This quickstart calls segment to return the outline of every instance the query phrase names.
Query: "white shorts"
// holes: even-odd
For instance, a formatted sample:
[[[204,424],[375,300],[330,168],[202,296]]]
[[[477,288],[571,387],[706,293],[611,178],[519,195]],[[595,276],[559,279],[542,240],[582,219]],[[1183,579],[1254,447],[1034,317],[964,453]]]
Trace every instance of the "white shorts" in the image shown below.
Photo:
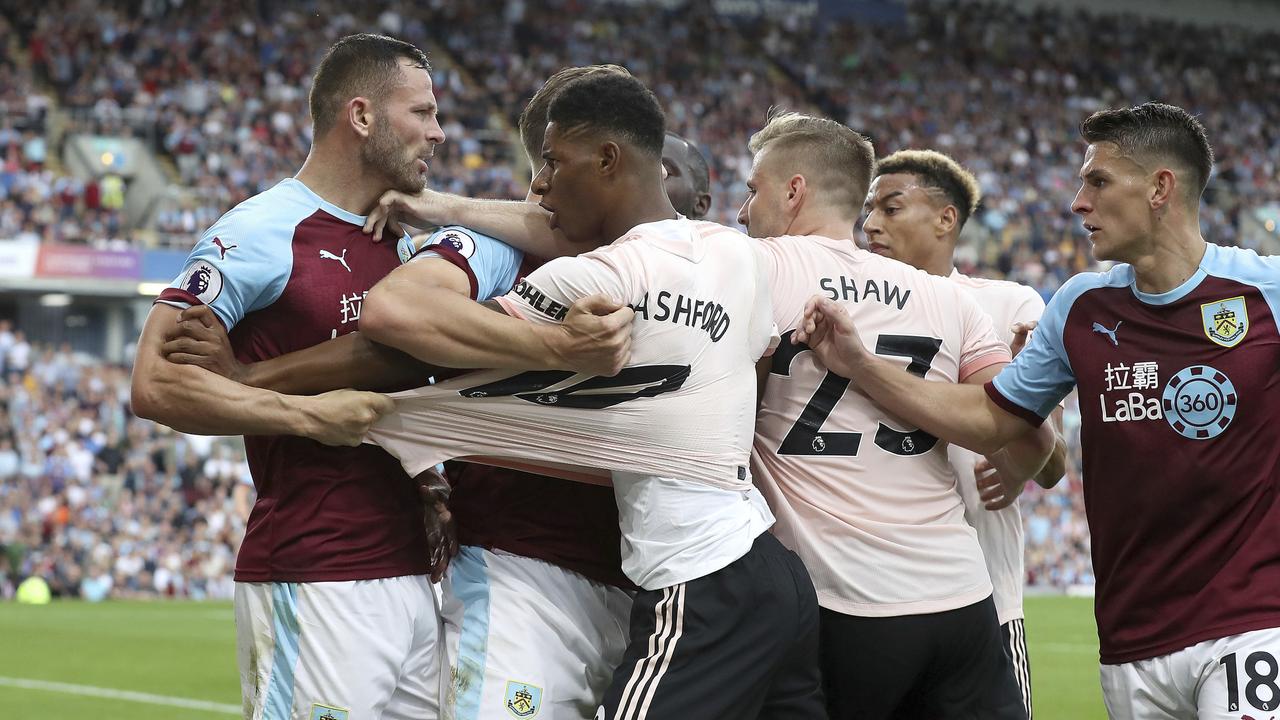
[[[454,659],[452,704],[455,720],[507,720],[536,717],[540,720],[579,720],[592,718],[628,643],[631,595],[626,591],[594,581],[544,561],[467,546],[453,559],[443,589],[443,612],[449,656]]]
[[[429,579],[423,575],[362,581],[301,583],[235,583],[235,607],[238,659],[245,720],[421,720],[439,715],[443,663],[439,616]]]
[[[1110,717],[1114,720],[1239,720],[1247,716],[1259,720],[1269,720],[1280,712],[1280,629],[1264,629],[1200,643],[1164,656],[1117,665],[1101,665],[1101,677],[1104,699]]]

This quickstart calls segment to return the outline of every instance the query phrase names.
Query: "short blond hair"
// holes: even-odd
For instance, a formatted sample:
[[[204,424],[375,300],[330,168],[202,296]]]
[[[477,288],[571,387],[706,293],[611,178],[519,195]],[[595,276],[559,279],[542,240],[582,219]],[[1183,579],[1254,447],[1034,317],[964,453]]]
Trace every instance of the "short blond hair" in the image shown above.
[[[847,209],[853,218],[860,214],[875,167],[874,147],[869,139],[841,123],[829,119],[775,109],[770,111],[766,125],[749,139],[749,150],[756,156],[767,147],[775,149],[772,157],[781,157],[789,173],[802,175],[827,197],[830,204]]]
[[[933,150],[901,150],[881,159],[876,168],[876,177],[892,174],[911,174],[916,176],[921,183],[942,193],[957,209],[959,216],[959,226],[963,227],[968,218],[976,211],[981,199],[980,185],[974,175],[949,156]]]

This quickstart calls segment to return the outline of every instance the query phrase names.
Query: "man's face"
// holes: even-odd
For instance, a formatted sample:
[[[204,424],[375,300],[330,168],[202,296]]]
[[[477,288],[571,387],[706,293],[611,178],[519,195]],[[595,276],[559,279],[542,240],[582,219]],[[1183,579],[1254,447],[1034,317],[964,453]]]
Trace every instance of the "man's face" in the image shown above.
[[[602,201],[601,182],[597,172],[599,156],[597,145],[588,134],[577,132],[562,133],[558,125],[553,122],[548,124],[544,138],[542,158],[545,163],[534,179],[530,189],[533,194],[541,196],[540,205],[551,213],[550,223],[553,230],[559,228],[570,242],[600,245],[602,238],[607,203]]]
[[[738,215],[737,221],[746,227],[749,235],[757,238],[778,237],[786,234],[792,222],[787,204],[787,183],[789,179],[780,167],[782,157],[774,158],[771,147],[767,146],[754,156],[751,173],[747,182],[748,196]]]
[[[927,187],[923,186],[913,173],[893,173],[879,176],[872,181],[864,208],[865,216],[863,227],[870,251],[917,267],[923,267],[939,242],[935,229],[941,209],[938,201]]]
[[[1089,145],[1079,174],[1082,184],[1072,204],[1072,211],[1080,215],[1098,260],[1130,261],[1141,241],[1150,236],[1153,230],[1152,212],[1150,201],[1152,175],[1136,162],[1119,154],[1119,149],[1114,143],[1102,142]]]
[[[386,95],[376,109],[370,134],[361,150],[362,159],[367,166],[384,177],[389,188],[411,194],[419,193],[425,186],[428,163],[434,153],[435,146],[445,141],[445,136],[437,118],[437,105],[429,73],[424,69],[413,67],[404,61],[401,65],[399,81]]]
[[[668,133],[665,137],[662,152],[662,162],[665,188],[669,200],[677,212],[692,219],[698,219],[705,214],[705,210],[699,211],[697,204],[699,198],[694,185],[689,155],[690,151],[686,142]]]

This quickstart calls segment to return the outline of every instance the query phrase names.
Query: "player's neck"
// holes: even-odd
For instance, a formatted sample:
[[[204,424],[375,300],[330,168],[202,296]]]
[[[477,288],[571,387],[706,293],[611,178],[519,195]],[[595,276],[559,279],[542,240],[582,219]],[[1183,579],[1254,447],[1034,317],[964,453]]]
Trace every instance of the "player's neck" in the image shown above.
[[[386,189],[386,181],[382,178],[369,176],[358,158],[341,158],[321,147],[314,145],[305,162],[295,177],[323,200],[356,215],[366,215]]]
[[[610,241],[618,239],[638,225],[665,220],[675,219],[678,215],[668,198],[659,178],[658,184],[646,183],[643,189],[637,189],[634,193],[624,192],[626,200],[613,203],[617,210],[605,223],[602,229],[605,235]]]
[[[818,212],[807,212],[803,211],[796,216],[786,234],[799,236],[814,235],[836,240],[847,240],[854,243],[854,223],[834,211]]]
[[[1170,291],[1180,286],[1196,273],[1208,246],[1195,224],[1185,223],[1178,227],[1166,229],[1154,237],[1150,245],[1150,250],[1129,263],[1134,267],[1136,288],[1145,293],[1158,294]]]

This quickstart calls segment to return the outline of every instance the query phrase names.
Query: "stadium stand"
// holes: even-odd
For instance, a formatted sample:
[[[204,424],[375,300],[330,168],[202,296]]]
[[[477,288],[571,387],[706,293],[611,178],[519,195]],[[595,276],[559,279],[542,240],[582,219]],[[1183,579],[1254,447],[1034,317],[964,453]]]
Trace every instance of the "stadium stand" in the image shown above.
[[[709,3],[565,0],[342,4],[325,0],[293,4],[154,1],[107,5],[81,0],[52,0],[33,7],[0,3],[0,239],[109,248],[190,247],[201,230],[230,206],[269,187],[301,164],[308,146],[307,71],[334,37],[365,29],[393,34],[429,49],[446,135],[431,169],[432,187],[477,197],[522,197],[526,172],[512,130],[517,111],[547,75],[564,65],[615,61],[647,81],[664,104],[671,129],[695,141],[712,163],[713,219],[733,223],[751,164],[745,141],[772,105],[829,113],[872,137],[881,155],[906,147],[934,147],[953,155],[977,173],[987,198],[968,229],[962,272],[1025,281],[1047,297],[1071,274],[1092,266],[1087,241],[1069,210],[1079,163],[1078,121],[1096,108],[1159,98],[1199,112],[1217,148],[1218,166],[1201,214],[1206,238],[1225,244],[1254,244],[1245,230],[1250,212],[1280,196],[1280,104],[1271,90],[1280,79],[1280,45],[1273,34],[1134,18],[1122,22],[1058,10],[1014,10],[995,4],[865,2],[881,11],[873,21],[835,20],[796,12],[780,18],[718,14]],[[21,578],[40,574],[58,595],[226,597],[247,499],[247,472],[235,441],[186,437],[129,415],[127,366],[104,361],[105,350],[75,352],[23,337],[40,329],[0,324],[0,400],[0,597],[10,597]],[[1023,499],[1029,584],[1056,587],[1093,584],[1080,486],[1077,411],[1068,406],[1067,425],[1072,444],[1067,478],[1051,492],[1030,488]],[[75,134],[137,137],[162,161],[173,185],[142,224],[126,220],[119,176],[78,177],[61,167],[61,142]],[[1151,52],[1150,37],[1162,37],[1161,52]]]

